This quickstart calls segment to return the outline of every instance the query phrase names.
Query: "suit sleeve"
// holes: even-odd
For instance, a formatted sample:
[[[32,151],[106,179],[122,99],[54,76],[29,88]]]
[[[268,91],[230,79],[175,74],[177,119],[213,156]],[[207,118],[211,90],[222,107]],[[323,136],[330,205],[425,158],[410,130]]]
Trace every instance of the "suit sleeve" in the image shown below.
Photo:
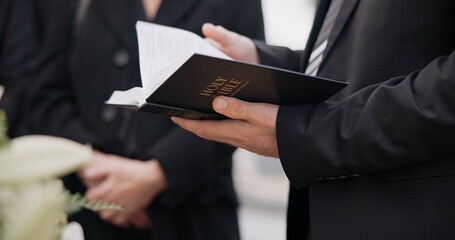
[[[277,125],[277,138],[281,162],[290,181],[295,187],[300,188],[308,185],[319,177],[338,177],[353,174],[366,174],[398,167],[437,160],[454,152],[455,148],[455,52],[450,55],[437,58],[423,69],[407,76],[397,77],[363,89],[334,105],[327,104],[294,106],[281,106],[278,114]]]
[[[5,92],[0,101],[0,107],[6,111],[8,117],[9,133],[14,136],[19,133],[18,124],[22,120],[23,110],[23,101],[26,96],[26,89],[31,80],[31,76],[39,50],[38,41],[38,34],[36,30],[36,24],[34,21],[34,14],[32,1],[26,0],[16,0],[14,1],[5,1],[2,5],[5,9],[0,10],[0,14],[4,14],[4,25],[1,25],[0,34],[0,85],[4,85]]]
[[[38,69],[34,83],[29,92],[27,104],[28,125],[33,133],[53,135],[68,138],[83,143],[89,143],[96,145],[98,141],[92,133],[87,129],[79,116],[74,97],[73,98],[68,67],[71,39],[72,41],[72,23],[75,1],[56,1],[54,7],[60,11],[52,11],[54,14],[52,24],[49,28],[49,32],[44,41],[43,52],[40,58]]]

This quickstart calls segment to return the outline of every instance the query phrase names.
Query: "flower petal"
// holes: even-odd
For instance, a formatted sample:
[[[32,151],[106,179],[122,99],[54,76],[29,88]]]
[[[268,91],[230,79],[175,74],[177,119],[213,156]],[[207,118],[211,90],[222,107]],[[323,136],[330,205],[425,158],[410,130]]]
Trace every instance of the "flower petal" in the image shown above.
[[[12,140],[9,146],[0,150],[0,184],[22,183],[28,181],[33,181],[39,179],[45,179],[64,175],[77,170],[89,162],[92,158],[92,150],[90,146],[83,145],[67,139],[49,136],[37,135],[30,135],[28,136],[20,137]]]

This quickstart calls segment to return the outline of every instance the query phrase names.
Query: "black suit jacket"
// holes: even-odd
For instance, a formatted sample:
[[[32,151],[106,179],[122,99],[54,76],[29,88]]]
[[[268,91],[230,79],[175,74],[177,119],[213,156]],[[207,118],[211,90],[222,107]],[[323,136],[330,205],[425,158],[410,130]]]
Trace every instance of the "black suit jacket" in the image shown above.
[[[145,113],[124,110],[103,105],[113,90],[127,89],[141,84],[139,72],[137,42],[135,28],[136,21],[145,18],[140,0],[93,0],[76,32],[72,27],[74,23],[74,9],[75,1],[61,1],[59,14],[55,18],[46,40],[42,64],[29,101],[29,122],[34,132],[65,137],[84,143],[91,143],[94,147],[103,151],[142,160],[157,158],[164,170],[170,185],[163,195],[150,206],[151,215],[156,239],[239,239],[236,215],[236,199],[231,177],[231,157],[234,147],[203,140],[173,124],[169,118]],[[223,25],[254,38],[264,39],[263,25],[260,1],[228,0],[171,0],[163,2],[154,22],[186,29],[199,33],[203,22],[210,22]],[[66,181],[67,185],[75,191],[85,191],[71,176]]]
[[[27,0],[0,0],[0,85],[5,86],[5,91],[0,103],[0,107],[6,111],[8,119],[10,136],[14,137],[23,134],[24,130],[22,125],[23,111],[23,104],[25,97],[26,90],[31,80],[31,76],[38,53],[39,49],[39,42],[38,31],[36,27],[36,19],[33,1]]]
[[[292,185],[290,194],[288,214],[288,239],[301,239],[308,234],[304,226],[310,226],[312,240],[345,239],[455,239],[455,208],[453,203],[455,183],[455,70],[455,3],[450,0],[427,1],[423,0],[344,0],[336,22],[328,40],[328,44],[318,75],[350,82],[349,87],[326,103],[317,105],[280,106],[277,122],[277,137],[281,162]],[[270,48],[258,43],[263,62],[302,71],[306,67],[310,53],[330,1],[321,1],[306,51],[292,52],[283,48]]]

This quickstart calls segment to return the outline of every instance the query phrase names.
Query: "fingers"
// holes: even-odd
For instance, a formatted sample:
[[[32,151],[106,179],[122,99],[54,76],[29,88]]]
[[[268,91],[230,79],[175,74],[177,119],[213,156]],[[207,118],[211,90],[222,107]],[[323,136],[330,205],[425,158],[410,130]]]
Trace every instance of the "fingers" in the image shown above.
[[[98,183],[108,176],[109,172],[109,170],[105,167],[104,167],[99,164],[93,163],[78,172],[78,175],[82,178],[84,182],[89,183],[92,185]]]
[[[225,39],[225,37],[227,30],[220,26],[216,26],[210,23],[204,23],[202,27],[202,31],[205,37],[212,39],[218,42],[226,40]]]
[[[114,211],[110,211],[106,210],[107,211],[103,211],[99,212],[100,217],[104,220],[107,221],[113,221],[114,218],[116,214]]]
[[[172,117],[172,121],[181,127],[196,134],[198,136],[209,140],[220,141],[228,143],[233,139],[235,139],[236,133],[229,127],[233,127],[232,122],[226,120],[224,121],[206,121],[190,120]],[[237,99],[225,97],[217,97],[213,102],[213,107],[215,111],[228,117],[232,119],[242,120],[247,123],[250,119],[250,116],[248,103]]]
[[[226,120],[191,120],[179,118],[171,118],[175,123],[181,127],[193,133],[202,138],[209,140],[226,143],[238,147],[243,148],[256,153],[269,156],[278,156],[276,141],[276,120],[279,106],[277,105],[262,103],[251,103],[228,97],[217,97],[213,102],[213,107],[217,112],[231,118]]]
[[[212,105],[215,111],[228,117],[234,119],[244,120],[248,121],[251,116],[249,113],[248,105],[247,102],[242,101],[237,99],[225,97],[216,97],[212,103]]]
[[[124,228],[128,228],[129,226],[129,217],[125,214],[124,213],[107,210],[108,211],[101,211],[99,214],[102,219],[107,222],[109,222],[117,226],[123,227]]]
[[[147,215],[144,211],[142,211],[136,214],[137,215],[132,216],[130,221],[132,225],[139,229],[145,229],[150,227],[151,223],[148,216]]]
[[[86,193],[86,196],[88,200],[105,200],[103,201],[109,200],[102,197],[108,196],[109,191],[110,193],[114,186],[115,187],[110,179],[107,179],[95,187],[89,189]]]
[[[131,225],[139,229],[145,229],[150,228],[151,224],[150,220],[145,211],[141,211],[135,214],[136,215],[129,216],[126,214],[122,212],[118,212],[107,210],[99,212],[99,215],[104,221],[109,222],[117,226],[119,226],[125,228],[129,227]]]
[[[220,43],[210,38],[205,38],[206,41],[216,48],[220,50],[222,50],[222,47]]]
[[[224,124],[230,125],[226,122],[231,120],[220,120],[224,123],[220,125],[220,121],[214,121],[206,120],[208,121],[191,120],[179,118],[171,118],[175,123],[181,127],[195,134],[200,137],[205,139],[214,141],[218,141],[230,144],[233,137],[237,135],[230,129]]]
[[[268,105],[273,106],[269,104],[250,103],[241,100],[229,97],[216,97],[212,103],[212,106],[215,111],[227,117],[232,119],[243,120],[249,122],[253,121],[256,119],[261,119],[266,116],[268,117],[270,114],[266,112],[265,106]],[[176,123],[180,125],[181,122],[187,122],[173,116],[171,119]],[[194,121],[195,123],[200,121]]]
[[[78,172],[79,176],[86,182],[93,183],[97,183],[101,181],[107,177],[116,167],[120,161],[119,160],[118,156],[114,155],[105,154],[101,152],[95,151],[93,153],[94,161],[92,162],[86,167]]]
[[[205,23],[202,27],[202,31],[206,38],[211,39],[218,44],[222,46],[228,46],[235,42],[235,38],[238,38],[239,34],[230,31],[221,26],[216,26],[210,23]]]

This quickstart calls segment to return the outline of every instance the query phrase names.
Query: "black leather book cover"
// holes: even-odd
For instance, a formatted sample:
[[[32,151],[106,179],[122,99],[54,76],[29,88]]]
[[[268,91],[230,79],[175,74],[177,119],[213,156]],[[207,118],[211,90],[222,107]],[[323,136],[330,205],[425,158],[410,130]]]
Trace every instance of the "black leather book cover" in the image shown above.
[[[155,91],[146,99],[147,103],[142,106],[137,110],[172,116],[176,116],[193,119],[218,119],[223,117],[213,111],[211,103],[217,95],[224,95],[252,102],[262,102],[283,105],[313,104],[322,102],[345,87],[348,83],[306,75],[299,73],[265,66],[239,62],[202,55],[194,54]]]

